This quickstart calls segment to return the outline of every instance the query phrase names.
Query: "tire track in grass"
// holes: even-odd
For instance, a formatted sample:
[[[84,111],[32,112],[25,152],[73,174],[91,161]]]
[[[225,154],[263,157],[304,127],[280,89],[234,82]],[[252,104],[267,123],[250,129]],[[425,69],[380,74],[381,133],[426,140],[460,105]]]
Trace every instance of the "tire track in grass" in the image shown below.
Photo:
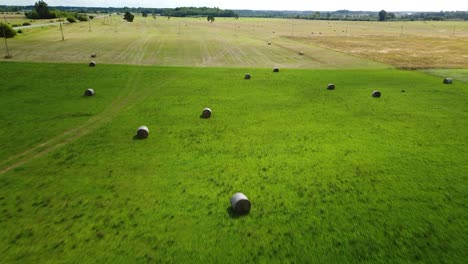
[[[45,155],[93,131],[99,127],[115,118],[122,110],[147,98],[151,91],[151,89],[144,90],[137,88],[137,84],[141,76],[141,72],[138,72],[131,77],[127,82],[126,86],[132,86],[128,93],[122,94],[112,101],[108,107],[103,111],[77,127],[70,129],[51,139],[41,143],[33,147],[11,157],[5,160],[0,163],[0,175],[20,166],[34,159]],[[168,78],[159,85],[162,86],[171,81],[174,78]]]
[[[35,155],[35,153],[40,153],[46,150],[52,146],[63,140],[67,138],[72,138],[89,127],[100,121],[112,113],[114,109],[118,107],[132,93],[131,89],[126,96],[123,94],[118,95],[109,105],[105,110],[98,114],[94,116],[82,124],[78,126],[68,130],[53,138],[39,144],[20,153],[8,158],[0,163],[1,167],[8,166],[8,163],[13,164],[30,156]],[[0,173],[1,174],[7,171],[4,170],[8,170],[14,165],[10,165],[10,166],[1,170]],[[127,84],[127,86],[132,83],[133,79],[138,75],[133,75]]]

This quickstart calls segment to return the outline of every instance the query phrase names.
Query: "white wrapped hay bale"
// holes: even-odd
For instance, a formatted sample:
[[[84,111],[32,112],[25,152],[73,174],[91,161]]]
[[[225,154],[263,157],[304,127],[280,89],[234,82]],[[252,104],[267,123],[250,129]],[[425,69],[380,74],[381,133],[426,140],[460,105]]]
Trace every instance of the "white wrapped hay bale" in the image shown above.
[[[85,89],[84,96],[93,96],[95,95],[95,91],[91,88],[90,88],[86,90]]]
[[[443,83],[446,84],[452,84],[453,82],[452,78],[444,78]]]
[[[381,92],[377,90],[376,90],[372,92],[372,97],[376,98],[380,98],[381,96]]]
[[[209,108],[204,108],[201,115],[202,118],[210,118],[212,114],[212,110]]]
[[[250,211],[251,205],[251,204],[248,198],[242,193],[237,193],[233,195],[230,200],[233,211],[237,214],[246,214]]]
[[[137,131],[137,136],[140,138],[147,138],[149,134],[149,130],[148,127],[144,126],[140,126]]]

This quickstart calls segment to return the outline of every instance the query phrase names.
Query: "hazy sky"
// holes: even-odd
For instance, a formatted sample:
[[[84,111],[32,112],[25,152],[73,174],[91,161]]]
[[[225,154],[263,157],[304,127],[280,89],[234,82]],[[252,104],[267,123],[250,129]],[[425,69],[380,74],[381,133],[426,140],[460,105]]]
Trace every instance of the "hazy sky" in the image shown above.
[[[79,6],[118,7],[128,6],[129,7],[166,7],[197,6],[218,7],[224,9],[244,9],[267,10],[302,10],[333,11],[343,9],[351,10],[376,11],[383,9],[387,11],[442,11],[468,11],[468,0],[364,0],[321,0],[317,1],[297,0],[200,0],[44,0],[51,6],[55,6],[59,5],[66,6]],[[0,4],[7,5],[33,5],[35,0],[0,0]]]

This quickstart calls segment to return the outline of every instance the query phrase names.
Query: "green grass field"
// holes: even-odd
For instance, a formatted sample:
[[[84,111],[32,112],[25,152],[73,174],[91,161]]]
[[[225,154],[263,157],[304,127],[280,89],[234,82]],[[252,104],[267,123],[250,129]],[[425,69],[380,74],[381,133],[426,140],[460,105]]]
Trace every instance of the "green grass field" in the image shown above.
[[[308,263],[383,262],[463,263],[468,245],[467,232],[468,125],[467,84],[462,70],[452,85],[443,85],[441,77],[415,71],[404,71],[379,67],[375,69],[283,69],[278,73],[272,73],[271,68],[205,68],[110,65],[100,64],[94,69],[81,64],[2,62],[0,80],[0,144],[0,252],[3,263],[145,263],[225,262],[230,263]],[[252,209],[249,215],[240,218],[229,213],[229,197],[240,190],[252,200]],[[148,125],[151,135],[145,140],[133,139],[139,125]],[[207,106],[214,110],[211,119],[199,119],[200,111]],[[95,97],[83,98],[83,91],[91,87],[97,91]],[[381,99],[371,98],[371,92],[377,89],[383,93]],[[327,83],[336,83],[336,91],[325,90]],[[242,80],[246,72],[252,73],[252,80]]]

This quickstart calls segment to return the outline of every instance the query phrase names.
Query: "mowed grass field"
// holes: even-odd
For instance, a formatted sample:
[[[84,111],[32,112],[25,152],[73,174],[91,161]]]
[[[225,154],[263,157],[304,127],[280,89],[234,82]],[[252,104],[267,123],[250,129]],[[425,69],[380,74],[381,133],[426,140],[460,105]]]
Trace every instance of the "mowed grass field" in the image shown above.
[[[280,69],[280,73],[273,73],[270,68],[235,68],[131,66],[98,64],[95,69],[83,64],[2,62],[0,81],[0,142],[2,147],[0,154],[0,250],[3,263],[108,263],[207,263],[211,262],[242,263],[308,263],[386,262],[462,263],[466,258],[468,219],[467,207],[467,83],[456,76],[453,85],[442,85],[442,78],[421,72],[390,69]],[[252,202],[251,214],[240,217],[230,214],[229,198],[236,192],[244,192]],[[133,139],[139,125],[149,126],[151,136],[144,140]],[[211,107],[214,113],[210,119],[199,119],[203,107]],[[82,96],[85,88],[95,88],[96,96],[88,98]],[[371,92],[377,89],[383,93],[381,98],[371,98]],[[336,91],[325,90],[328,83],[336,83]],[[246,72],[253,74],[251,81],[242,79]]]
[[[23,29],[23,33],[10,41],[10,48],[13,59],[18,61],[59,62],[87,62],[91,53],[97,53],[99,63],[107,63],[149,65],[247,67],[330,68],[386,68],[390,65],[403,68],[468,68],[468,22],[453,21],[447,22],[361,22],[242,18],[217,18],[214,23],[207,22],[205,18],[170,18],[160,17],[156,19],[137,16],[133,23],[124,22],[121,16],[113,15],[94,19],[91,23],[91,32],[89,22],[63,25],[65,40],[63,42],[58,25],[44,27]],[[6,53],[3,44],[0,48],[0,54]],[[303,56],[297,55],[301,51],[305,52]],[[42,24],[39,20],[33,24]]]

